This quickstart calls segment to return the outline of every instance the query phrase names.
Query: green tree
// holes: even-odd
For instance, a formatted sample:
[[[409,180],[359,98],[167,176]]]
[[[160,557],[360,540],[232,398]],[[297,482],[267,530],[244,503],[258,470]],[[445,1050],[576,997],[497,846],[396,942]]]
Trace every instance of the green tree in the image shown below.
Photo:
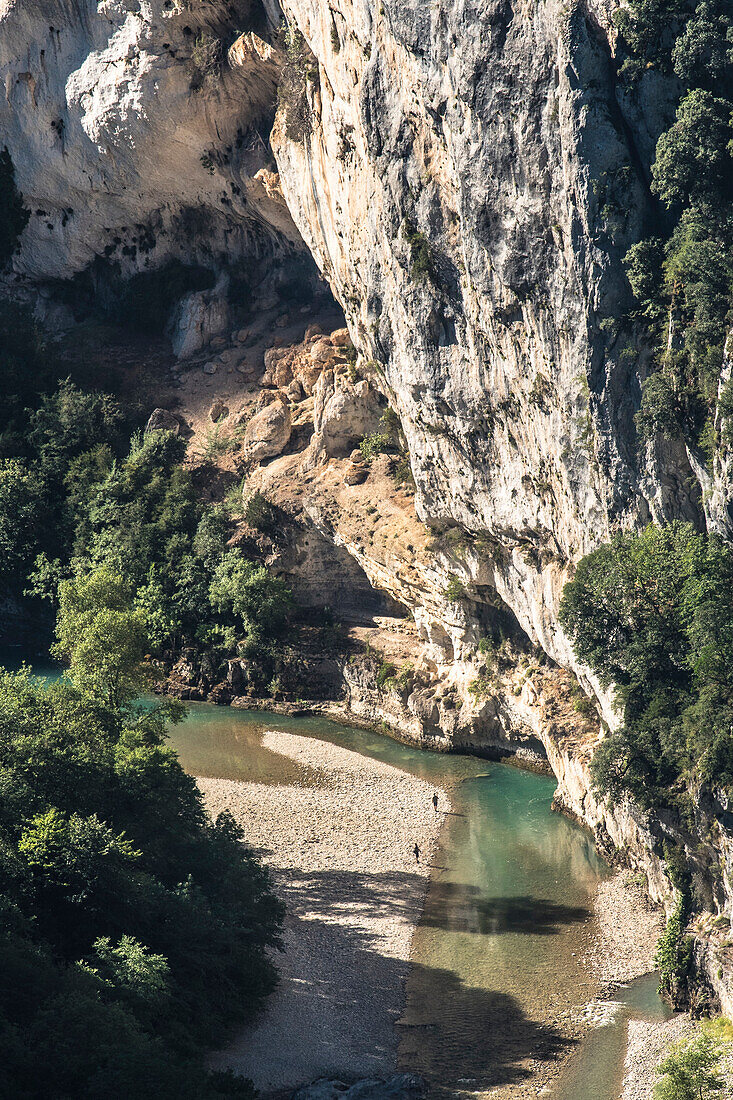
[[[42,486],[34,470],[19,459],[0,459],[0,581],[7,586],[18,585],[26,576],[41,546],[47,517],[43,496]]]
[[[685,785],[705,780],[724,786],[733,785],[733,557],[719,538],[698,533],[688,524],[677,522],[661,529],[652,525],[640,534],[623,534],[584,558],[579,564],[574,579],[565,586],[559,619],[571,638],[577,656],[593,669],[604,685],[616,684],[617,704],[623,716],[622,729],[604,739],[590,766],[597,787],[615,797],[630,791],[644,806],[685,799]]]
[[[730,1025],[725,1021],[711,1021],[703,1024],[696,1034],[671,1045],[656,1069],[656,1074],[662,1078],[654,1086],[654,1100],[712,1100],[723,1095],[726,1083],[721,1066],[721,1058],[730,1047]]]
[[[23,206],[22,196],[18,191],[15,181],[15,169],[8,150],[6,146],[0,153],[0,268],[5,266],[16,250],[19,238],[26,226],[30,217],[30,211]]]
[[[59,609],[55,655],[68,660],[71,679],[79,689],[113,709],[118,709],[130,703],[149,687],[152,677],[150,668],[145,660],[148,644],[145,613],[132,607],[132,590],[128,583],[117,573],[104,565],[88,573],[62,582],[59,587]]]
[[[256,565],[249,561],[237,550],[229,550],[216,567],[210,587],[211,604],[217,611],[230,611],[237,617],[249,638],[253,640],[272,636],[281,630],[285,623],[288,612],[292,605],[292,595],[286,583],[281,579],[272,576],[264,566]]]
[[[652,189],[668,207],[680,206],[692,202],[708,201],[713,203],[730,200],[731,194],[733,161],[730,151],[732,105],[728,100],[716,97],[704,89],[695,88],[683,99],[678,108],[675,123],[658,139],[653,174]]]
[[[730,9],[724,0],[704,0],[698,6],[694,14],[683,26],[682,32],[675,42],[672,52],[674,72],[687,86],[698,87],[703,86],[712,91],[730,86],[733,73],[733,22]]]

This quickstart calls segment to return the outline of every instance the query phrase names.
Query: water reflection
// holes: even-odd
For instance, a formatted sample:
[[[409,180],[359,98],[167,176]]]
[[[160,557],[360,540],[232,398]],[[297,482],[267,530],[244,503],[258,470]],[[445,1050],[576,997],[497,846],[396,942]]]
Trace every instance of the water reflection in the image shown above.
[[[449,882],[436,882],[427,899],[422,920],[423,924],[453,932],[468,932],[480,935],[496,935],[505,933],[539,935],[553,935],[558,933],[562,926],[574,922],[586,922],[590,915],[589,909],[583,906],[569,906],[551,899],[535,897],[527,894],[520,896],[486,897],[478,887],[467,883]]]

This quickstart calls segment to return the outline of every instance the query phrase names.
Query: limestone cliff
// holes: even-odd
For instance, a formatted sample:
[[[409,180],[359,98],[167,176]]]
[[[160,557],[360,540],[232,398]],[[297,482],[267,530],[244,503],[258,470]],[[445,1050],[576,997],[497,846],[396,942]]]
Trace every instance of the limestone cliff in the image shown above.
[[[8,148],[14,163],[17,183],[31,216],[14,261],[14,273],[37,280],[66,279],[101,261],[117,265],[123,274],[157,267],[170,258],[213,266],[303,247],[280,193],[267,142],[274,106],[280,55],[261,35],[269,35],[265,12],[256,0],[185,2],[181,0],[101,0],[1,0],[0,5],[0,145]]]
[[[318,60],[319,79],[309,84],[309,128],[299,141],[289,136],[287,103],[282,107],[272,136],[284,193],[300,230],[345,309],[354,340],[368,358],[403,420],[418,489],[417,514],[434,525],[454,525],[495,536],[502,552],[482,566],[531,638],[562,664],[572,665],[572,654],[555,621],[559,597],[571,564],[617,528],[672,514],[700,520],[699,491],[690,488],[686,455],[649,456],[639,470],[633,419],[648,353],[625,318],[632,302],[620,258],[641,232],[651,204],[645,171],[665,104],[665,87],[650,76],[633,105],[618,98],[608,12],[603,5],[446,3],[290,0],[285,11]]]

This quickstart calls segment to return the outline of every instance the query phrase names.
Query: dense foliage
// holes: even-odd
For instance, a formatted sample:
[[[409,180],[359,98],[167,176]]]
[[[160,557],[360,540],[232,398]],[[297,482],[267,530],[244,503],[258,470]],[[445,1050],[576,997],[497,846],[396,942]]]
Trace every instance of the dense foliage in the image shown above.
[[[2,911],[0,1005],[0,1094],[20,1098],[70,1098],[116,1096],[190,1098],[252,1095],[248,1085],[228,1075],[210,1075],[204,1070],[200,1053],[253,1013],[275,980],[265,947],[275,945],[282,914],[265,871],[241,845],[241,835],[229,816],[210,824],[195,785],[164,742],[166,720],[179,716],[175,704],[147,708],[133,701],[149,682],[142,617],[131,604],[129,584],[106,566],[63,584],[57,638],[71,665],[70,678],[50,687],[35,682],[27,672],[0,674],[0,907]]]
[[[10,259],[18,246],[18,239],[25,228],[31,212],[24,207],[21,195],[16,186],[14,165],[6,147],[0,150],[0,270]]]
[[[619,74],[633,95],[649,70],[670,75],[680,89],[675,117],[658,139],[652,171],[652,191],[663,203],[657,234],[634,245],[626,257],[628,275],[643,318],[656,333],[658,341],[657,372],[645,382],[639,426],[643,438],[659,432],[667,436],[681,436],[710,455],[721,442],[714,422],[733,283],[733,14],[727,0],[629,0],[617,12],[621,54],[627,53]],[[720,411],[725,418],[731,413],[724,404]]]
[[[689,788],[702,781],[727,788],[733,787],[733,555],[717,536],[698,534],[689,524],[678,522],[664,528],[649,526],[642,534],[623,534],[584,558],[564,592],[559,619],[572,640],[577,656],[591,667],[604,685],[615,684],[623,728],[603,740],[591,767],[598,787],[616,797],[628,791],[643,805],[685,804]]]
[[[286,584],[227,544],[231,531],[225,509],[204,505],[187,457],[185,440],[167,432],[136,433],[129,441],[129,421],[111,395],[89,390],[55,374],[53,355],[45,350],[31,319],[20,309],[5,306],[0,311],[0,366],[8,390],[0,419],[0,596],[18,601],[23,592],[49,598],[56,607],[60,583],[101,565],[123,575],[153,653],[171,657],[190,646],[214,666],[224,655],[242,652],[251,658],[253,686],[264,691],[277,673],[279,643],[292,601]]]
[[[730,1057],[733,1047],[733,1028],[725,1018],[705,1022],[694,1033],[671,1045],[657,1067],[656,1074],[661,1078],[654,1086],[654,1100],[713,1100],[727,1095],[726,1078],[722,1065],[724,1057]]]

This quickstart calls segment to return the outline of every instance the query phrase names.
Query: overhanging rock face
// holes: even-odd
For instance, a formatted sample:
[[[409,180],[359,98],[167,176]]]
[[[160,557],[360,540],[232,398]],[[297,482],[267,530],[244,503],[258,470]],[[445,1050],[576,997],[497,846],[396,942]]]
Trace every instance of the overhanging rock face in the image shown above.
[[[241,0],[233,5],[216,2],[184,4],[177,0],[144,0],[139,4],[89,0],[26,0],[0,3],[0,146],[7,146],[14,162],[17,184],[31,215],[14,262],[15,273],[37,280],[72,277],[100,258],[126,274],[160,265],[170,258],[211,265],[220,260],[267,255],[303,245],[284,204],[267,145],[280,63],[280,53],[256,32],[269,37],[270,29],[260,5]]]

